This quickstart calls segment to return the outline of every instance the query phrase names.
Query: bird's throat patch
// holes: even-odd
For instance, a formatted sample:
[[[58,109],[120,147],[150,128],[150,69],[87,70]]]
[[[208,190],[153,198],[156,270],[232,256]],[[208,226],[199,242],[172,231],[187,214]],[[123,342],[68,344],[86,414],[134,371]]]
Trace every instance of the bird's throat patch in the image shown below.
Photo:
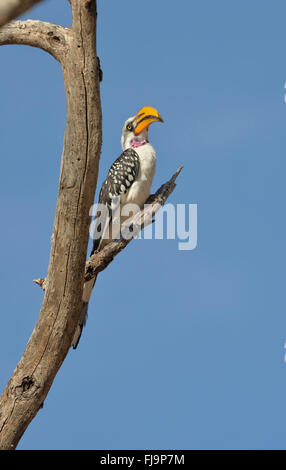
[[[133,148],[137,148],[148,143],[148,140],[140,140],[132,139],[131,142],[131,147]]]

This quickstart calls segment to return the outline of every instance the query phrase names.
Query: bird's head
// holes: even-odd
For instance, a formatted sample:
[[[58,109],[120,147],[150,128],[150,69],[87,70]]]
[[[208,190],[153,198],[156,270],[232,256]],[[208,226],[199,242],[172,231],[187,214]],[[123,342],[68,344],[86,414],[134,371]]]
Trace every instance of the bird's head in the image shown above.
[[[149,125],[153,122],[164,122],[157,110],[152,107],[146,106],[141,109],[136,115],[126,120],[123,127],[122,132],[121,143],[123,150],[125,150],[131,147],[135,148],[148,142],[148,133]]]

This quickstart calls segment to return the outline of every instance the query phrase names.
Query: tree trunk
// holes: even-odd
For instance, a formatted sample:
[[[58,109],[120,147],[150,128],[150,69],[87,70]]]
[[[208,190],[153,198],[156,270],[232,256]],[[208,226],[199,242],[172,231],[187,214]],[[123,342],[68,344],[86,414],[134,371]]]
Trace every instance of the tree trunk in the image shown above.
[[[96,186],[101,145],[101,115],[98,62],[96,50],[96,0],[71,0],[73,15],[73,24],[71,30],[46,23],[36,22],[39,28],[39,44],[30,44],[47,50],[60,60],[63,71],[66,92],[67,116],[58,195],[45,295],[38,320],[24,353],[0,399],[0,449],[15,449],[19,440],[27,427],[42,405],[56,375],[70,347],[78,320],[81,304],[89,230],[89,210],[93,202]],[[15,43],[24,43],[19,38],[27,33],[25,44],[29,44],[29,29],[34,22],[29,21],[26,29],[23,22],[18,22],[18,29],[14,31],[15,40],[7,43],[6,30],[11,33],[11,25],[0,29],[0,44]]]

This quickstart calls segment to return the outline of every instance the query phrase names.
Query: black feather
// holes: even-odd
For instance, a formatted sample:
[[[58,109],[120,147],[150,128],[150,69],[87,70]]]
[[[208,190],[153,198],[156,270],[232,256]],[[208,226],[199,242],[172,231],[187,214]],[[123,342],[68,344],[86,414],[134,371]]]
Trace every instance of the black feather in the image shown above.
[[[136,179],[139,172],[140,164],[139,156],[134,149],[128,147],[114,162],[110,168],[106,179],[102,185],[99,196],[99,203],[107,206],[111,213],[111,203],[113,197],[119,197],[128,191]],[[91,255],[97,250],[100,243],[100,238],[94,237],[94,241]],[[97,225],[95,219],[95,231],[101,232],[101,222]],[[99,217],[100,211],[96,214],[95,218]],[[132,178],[132,181],[128,178],[129,174]]]

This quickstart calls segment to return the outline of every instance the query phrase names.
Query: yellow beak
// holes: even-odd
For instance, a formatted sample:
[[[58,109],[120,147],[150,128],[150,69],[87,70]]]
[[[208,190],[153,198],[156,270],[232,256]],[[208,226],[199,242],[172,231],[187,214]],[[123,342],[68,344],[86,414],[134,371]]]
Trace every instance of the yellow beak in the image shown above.
[[[143,130],[147,128],[148,130],[149,125],[153,122],[163,122],[162,118],[156,109],[152,107],[148,106],[144,107],[137,113],[136,118],[136,124],[134,132],[136,136],[137,135],[140,134]]]

